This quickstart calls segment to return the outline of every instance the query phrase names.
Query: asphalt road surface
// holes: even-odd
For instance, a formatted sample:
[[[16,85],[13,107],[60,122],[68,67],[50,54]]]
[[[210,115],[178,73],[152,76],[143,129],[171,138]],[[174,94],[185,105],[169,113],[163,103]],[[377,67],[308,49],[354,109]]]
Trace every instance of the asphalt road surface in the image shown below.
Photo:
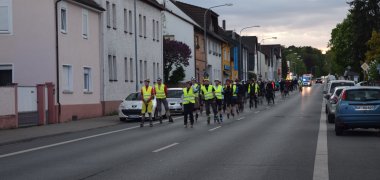
[[[184,179],[223,179],[228,180],[241,179],[254,180],[252,179],[295,180],[330,179],[339,180],[358,179],[363,180],[380,179],[380,139],[379,132],[375,130],[348,131],[343,137],[335,137],[333,125],[327,123],[327,132],[321,127],[326,126],[325,117],[322,107],[322,85],[305,88],[302,94],[297,92],[284,99],[277,97],[275,105],[262,105],[257,109],[247,111],[234,119],[225,120],[223,124],[206,125],[204,116],[195,124],[194,128],[183,128],[183,117],[177,117],[174,124],[165,123],[161,125],[157,124],[153,127],[138,128],[138,123],[127,123],[112,127],[102,128],[75,133],[37,139],[30,141],[0,146],[0,179],[126,179],[130,180],[139,179],[175,180]]]

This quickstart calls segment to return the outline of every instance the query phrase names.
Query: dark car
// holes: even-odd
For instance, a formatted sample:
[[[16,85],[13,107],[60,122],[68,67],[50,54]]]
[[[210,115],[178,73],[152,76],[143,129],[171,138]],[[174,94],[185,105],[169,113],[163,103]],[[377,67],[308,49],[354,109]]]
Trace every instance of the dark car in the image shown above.
[[[316,83],[318,83],[322,84],[323,82],[321,78],[317,78],[316,81]]]
[[[336,106],[335,119],[335,130],[337,136],[342,135],[344,130],[358,128],[373,128],[380,129],[380,87],[346,87],[342,92],[339,98],[339,100]]]

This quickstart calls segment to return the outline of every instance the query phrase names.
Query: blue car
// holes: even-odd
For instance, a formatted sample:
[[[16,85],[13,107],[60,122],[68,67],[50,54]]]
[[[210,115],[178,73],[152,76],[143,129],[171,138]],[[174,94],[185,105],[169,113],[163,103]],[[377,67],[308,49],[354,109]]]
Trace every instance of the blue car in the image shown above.
[[[363,128],[373,128],[380,129],[380,87],[368,87],[362,86],[360,87],[348,87],[343,90],[340,96],[336,107],[335,118],[335,131],[337,136],[342,135],[344,131],[348,129]]]

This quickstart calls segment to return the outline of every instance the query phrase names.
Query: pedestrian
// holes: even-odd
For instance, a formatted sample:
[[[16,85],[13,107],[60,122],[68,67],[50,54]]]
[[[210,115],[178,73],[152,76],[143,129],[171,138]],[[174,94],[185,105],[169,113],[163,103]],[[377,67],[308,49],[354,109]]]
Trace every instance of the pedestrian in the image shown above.
[[[193,91],[195,98],[194,110],[195,112],[195,121],[197,122],[199,114],[200,114],[200,100],[199,96],[200,98],[199,92],[200,94],[200,86],[197,82],[195,77],[193,77],[191,79],[192,81],[192,85]]]
[[[253,101],[256,109],[257,108],[258,96],[259,90],[260,88],[258,84],[255,80],[251,80],[253,81],[249,84],[248,89],[248,93],[250,97],[250,110],[253,106]]]
[[[219,124],[223,122],[222,107],[223,109],[223,86],[221,85],[221,81],[218,79],[216,79],[214,80],[215,84],[214,88],[215,90],[215,103],[217,111],[217,117],[219,114],[219,119],[216,120]]]
[[[245,90],[244,86],[240,83],[239,79],[236,79],[235,82],[236,82],[237,92],[238,92],[237,95],[238,100],[237,101],[238,105],[237,112],[238,115],[241,111],[242,113],[244,109],[244,102]]]
[[[216,112],[214,100],[215,96],[215,90],[213,86],[209,84],[209,80],[210,79],[206,78],[202,81],[204,82],[202,87],[201,88],[201,92],[203,96],[205,106],[206,110],[207,120],[207,124],[210,124],[210,118],[211,120],[210,113],[210,108],[212,108],[214,115],[214,121],[218,120],[217,119],[217,115],[216,117],[217,112]]]
[[[161,104],[163,104],[165,109],[165,116],[169,118],[169,122],[173,124],[173,120],[171,116],[170,111],[168,104],[167,97],[167,87],[166,85],[162,83],[162,79],[158,77],[157,82],[154,87],[154,91],[153,91],[156,97],[157,111],[159,119],[160,124],[162,124]]]
[[[269,105],[269,104],[272,99],[273,105],[274,103],[274,91],[272,82],[268,82],[266,86],[266,91],[265,89],[267,101],[268,105]]]
[[[183,88],[183,98],[184,116],[184,125],[186,129],[188,126],[188,115],[190,119],[190,127],[193,128],[194,120],[193,114],[195,101],[195,96],[196,96],[193,90],[192,83],[191,81],[188,81],[185,88]]]
[[[152,101],[154,97],[153,93],[154,94],[152,86],[149,85],[150,81],[151,80],[147,79],[144,81],[144,85],[141,89],[142,107],[141,113],[142,115],[140,126],[140,127],[144,127],[145,115],[147,112],[149,116],[150,127],[153,127],[152,120],[152,115],[153,103]]]
[[[236,86],[232,86],[231,84],[231,80],[229,79],[227,79],[226,82],[226,84],[223,91],[224,93],[224,105],[226,108],[227,116],[228,120],[231,112],[231,115],[234,115],[232,99],[233,95],[233,90],[234,88],[236,91]]]

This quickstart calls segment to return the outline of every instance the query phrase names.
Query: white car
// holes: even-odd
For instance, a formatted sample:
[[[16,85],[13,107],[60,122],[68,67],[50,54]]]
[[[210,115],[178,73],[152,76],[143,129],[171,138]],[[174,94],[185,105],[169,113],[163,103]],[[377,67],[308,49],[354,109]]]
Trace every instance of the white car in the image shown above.
[[[143,105],[141,98],[141,93],[132,93],[126,97],[120,105],[119,108],[119,115],[120,121],[131,120],[135,119],[140,119],[141,117],[142,103]],[[155,97],[152,101],[153,103],[153,107],[152,112],[153,119],[156,119],[157,117],[156,106],[156,101]],[[146,113],[146,117],[148,116]]]
[[[323,92],[324,94],[324,99],[325,97],[328,101],[329,100],[334,92],[334,91],[336,87],[347,86],[355,86],[355,82],[354,81],[346,80],[331,80],[328,84],[327,83]],[[328,113],[327,101],[326,100],[325,112]]]
[[[176,113],[183,114],[183,103],[182,105],[183,99],[183,89],[181,88],[168,88],[167,97],[168,104],[170,112],[172,113]]]
[[[335,87],[335,89],[333,93],[330,95],[332,96],[328,95],[325,96],[326,100],[326,109],[327,119],[329,123],[334,123],[335,116],[336,104],[338,103],[339,99],[339,97],[341,93],[346,87],[347,86],[338,86],[340,87]]]

